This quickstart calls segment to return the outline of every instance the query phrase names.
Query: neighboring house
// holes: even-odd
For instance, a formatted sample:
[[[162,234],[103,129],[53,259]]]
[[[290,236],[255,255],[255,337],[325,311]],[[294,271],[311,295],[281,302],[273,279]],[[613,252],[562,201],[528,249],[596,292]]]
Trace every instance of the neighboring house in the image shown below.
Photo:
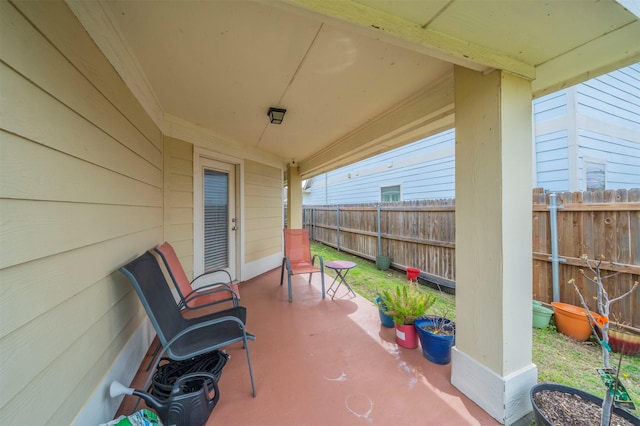
[[[535,166],[533,185],[551,191],[581,191],[593,189],[615,189],[640,187],[640,62],[566,89],[542,97],[533,101],[535,140]],[[455,130],[451,129],[436,135],[313,178],[306,181],[303,190],[303,203],[309,205],[447,198],[455,198]]]

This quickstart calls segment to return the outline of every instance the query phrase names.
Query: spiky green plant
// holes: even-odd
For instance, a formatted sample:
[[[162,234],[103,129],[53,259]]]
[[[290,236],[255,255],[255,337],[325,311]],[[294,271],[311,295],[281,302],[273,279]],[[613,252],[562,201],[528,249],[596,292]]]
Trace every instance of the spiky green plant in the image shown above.
[[[399,285],[391,290],[387,289],[380,291],[380,299],[387,308],[386,314],[392,317],[395,324],[400,325],[410,325],[414,323],[415,319],[424,316],[426,312],[437,300],[436,296],[420,292],[418,290],[406,285]]]

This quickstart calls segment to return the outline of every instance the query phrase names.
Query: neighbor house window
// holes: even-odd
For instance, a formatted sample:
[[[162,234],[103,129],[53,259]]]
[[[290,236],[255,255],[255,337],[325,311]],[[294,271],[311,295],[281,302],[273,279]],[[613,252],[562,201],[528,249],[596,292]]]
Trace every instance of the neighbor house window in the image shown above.
[[[388,201],[400,201],[400,185],[393,185],[395,186],[391,186],[381,187],[381,201],[385,202]]]
[[[600,160],[588,159],[584,159],[584,172],[585,176],[586,190],[602,190],[606,189],[606,161]]]

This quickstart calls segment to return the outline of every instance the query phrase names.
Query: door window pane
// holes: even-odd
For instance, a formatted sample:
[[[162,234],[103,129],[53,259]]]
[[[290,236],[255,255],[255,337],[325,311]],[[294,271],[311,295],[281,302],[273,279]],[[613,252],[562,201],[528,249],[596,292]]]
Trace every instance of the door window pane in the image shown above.
[[[205,170],[204,177],[204,271],[208,272],[212,270],[228,267],[228,221],[229,215],[228,211],[229,207],[228,192],[228,177],[227,173],[213,170]]]

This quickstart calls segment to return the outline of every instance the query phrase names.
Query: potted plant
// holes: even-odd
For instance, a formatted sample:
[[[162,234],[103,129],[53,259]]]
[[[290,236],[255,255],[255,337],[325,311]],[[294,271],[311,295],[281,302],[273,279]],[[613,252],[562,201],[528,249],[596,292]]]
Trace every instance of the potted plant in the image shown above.
[[[411,349],[417,347],[417,334],[414,325],[414,321],[418,318],[424,316],[426,312],[436,301],[436,297],[419,291],[413,286],[400,285],[391,290],[382,290],[381,295],[382,301],[387,308],[386,314],[392,317],[395,327],[396,341],[400,346]]]
[[[434,363],[443,365],[448,364],[451,360],[451,349],[455,344],[455,323],[447,318],[447,312],[441,315],[431,315],[416,319],[414,324],[418,334],[423,354],[428,360]]]
[[[634,292],[638,286],[638,282],[634,283],[630,290],[618,297],[611,299],[605,289],[603,283],[604,278],[601,273],[603,257],[597,260],[590,260],[585,254],[580,258],[585,262],[591,274],[587,275],[583,269],[579,270],[587,282],[592,283],[596,289],[596,316],[590,309],[578,288],[574,279],[568,281],[574,288],[587,315],[594,338],[601,347],[602,352],[603,364],[597,371],[605,385],[604,399],[581,390],[553,383],[540,383],[531,387],[530,396],[537,424],[575,424],[585,420],[571,417],[585,413],[586,409],[577,404],[595,404],[601,407],[600,414],[600,426],[609,426],[613,414],[617,415],[628,420],[633,424],[638,424],[640,420],[632,414],[621,407],[625,406],[635,408],[619,378],[621,355],[617,368],[610,365],[609,324],[611,304],[628,296]],[[575,399],[572,395],[580,397]]]
[[[382,300],[383,296],[380,291],[377,296],[375,302],[377,306],[379,311],[379,315],[381,323],[384,327],[392,328],[394,325],[393,319],[385,313],[389,310],[386,305]]]

